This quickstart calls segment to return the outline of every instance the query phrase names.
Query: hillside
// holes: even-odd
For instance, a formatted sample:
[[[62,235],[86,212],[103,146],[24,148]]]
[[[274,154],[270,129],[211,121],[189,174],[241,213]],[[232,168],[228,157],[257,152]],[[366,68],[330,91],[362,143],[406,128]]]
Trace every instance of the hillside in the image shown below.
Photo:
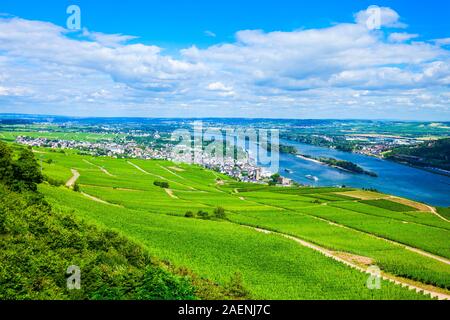
[[[383,280],[381,290],[370,290],[366,288],[367,275],[364,271],[371,265],[377,265],[389,279],[399,279],[422,289],[448,294],[450,286],[450,247],[441,245],[450,239],[450,225],[421,204],[382,194],[351,189],[321,188],[282,188],[236,182],[225,176],[196,166],[172,163],[168,161],[116,159],[77,155],[73,150],[58,154],[47,149],[36,149],[38,157],[43,159],[43,174],[56,180],[67,181],[77,172],[79,176],[76,184],[81,192],[74,192],[66,187],[41,184],[39,189],[53,206],[87,220],[115,230],[140,243],[161,260],[168,261],[175,266],[185,268],[224,287],[238,277],[252,298],[261,299],[415,299],[426,297]],[[225,216],[219,217],[215,214],[219,207],[224,209]],[[168,183],[165,188],[155,181]]]
[[[395,148],[385,155],[386,158],[396,161],[420,167],[430,167],[442,169],[450,172],[450,138],[446,138],[424,143],[422,144],[409,147],[399,147]]]
[[[225,298],[234,296],[225,289],[193,276],[185,271],[178,270],[151,257],[146,249],[116,232],[83,222],[71,212],[63,212],[52,207],[36,189],[36,183],[41,182],[40,172],[31,152],[24,148],[18,160],[8,147],[0,141],[0,300],[85,299],[103,300],[118,299],[138,299],[155,300],[168,299]],[[67,285],[67,271],[70,266],[78,266],[81,271],[81,279],[80,290],[68,290]]]
[[[450,297],[450,247],[441,245],[449,241],[450,225],[426,206],[412,201],[378,193],[345,188],[278,187],[237,182],[226,176],[197,166],[158,160],[119,159],[79,155],[76,151],[35,148],[33,152],[19,147],[13,154],[5,144],[1,144],[2,176],[1,227],[2,265],[0,282],[7,285],[1,294],[8,299],[162,299],[195,298],[206,299],[229,298],[278,299],[425,299],[430,293],[435,297]],[[70,265],[78,265],[82,272],[83,290],[65,290],[66,268]],[[366,287],[368,267],[375,265],[382,270],[383,277],[380,290],[370,290]],[[425,290],[426,295],[414,291]],[[42,171],[34,158],[38,158]],[[42,275],[38,270],[47,270]]]

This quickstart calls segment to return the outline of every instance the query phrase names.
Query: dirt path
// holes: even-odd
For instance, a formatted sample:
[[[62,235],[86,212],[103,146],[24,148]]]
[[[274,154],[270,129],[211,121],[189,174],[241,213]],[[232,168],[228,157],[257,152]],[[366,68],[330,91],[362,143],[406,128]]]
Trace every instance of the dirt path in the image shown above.
[[[361,195],[351,194],[351,192],[338,192],[335,194],[339,194],[352,197],[363,200],[390,200],[394,202],[398,203],[415,208],[420,211],[425,212],[429,212],[433,214],[439,218],[449,223],[450,221],[438,213],[435,207],[425,204],[396,196],[388,195],[383,196],[379,197],[365,197]]]
[[[187,180],[185,178],[181,176],[167,168],[158,164],[158,166],[164,170],[165,170],[171,174],[183,180]]]
[[[113,175],[104,168],[100,166],[94,164],[85,159],[83,159],[84,162],[97,168],[107,175],[113,177],[115,176]]]
[[[169,189],[164,189],[167,194],[172,198],[177,199],[179,199],[177,196],[173,194],[173,190]]]
[[[40,151],[38,150],[34,150],[33,148],[32,152],[38,154],[47,154],[47,152]]]
[[[450,265],[450,260],[444,257],[436,255],[418,248],[413,247],[397,242],[393,240],[364,231],[353,228],[324,218],[315,216],[310,214],[303,213],[303,212],[276,206],[260,203],[256,201],[252,202],[257,203],[263,205],[267,207],[272,207],[278,209],[282,209],[288,211],[305,215],[317,220],[320,220],[336,226],[357,232],[363,234],[370,236],[370,237],[385,241],[421,255],[443,263],[449,265]],[[313,208],[316,206],[312,206],[310,207],[304,207],[301,209]]]
[[[431,211],[432,213],[441,219],[447,222],[450,222],[450,220],[449,220],[442,216],[437,212],[436,208],[432,207],[428,205],[426,205]]]
[[[175,184],[188,188],[188,189],[197,191],[198,190],[190,186],[185,185],[181,183],[168,179],[165,177],[155,174],[151,173],[147,171],[135,164],[130,161],[127,161],[127,163],[134,167],[138,170],[148,175],[150,175],[158,178],[159,179]]]
[[[80,176],[79,172],[77,170],[73,169],[71,169],[72,175],[72,177],[66,182],[65,186],[69,188],[71,188],[73,187]]]
[[[183,180],[187,181],[186,178],[183,177],[167,168],[163,166],[159,165],[158,166],[175,176]],[[191,190],[198,190],[192,187],[193,186],[186,185],[179,183],[177,184],[182,185],[186,187]],[[176,183],[178,182],[173,182]]]
[[[429,258],[439,261],[448,265],[450,265],[450,260],[446,258],[430,253],[421,249],[409,246],[377,235],[364,231],[359,230],[345,225],[340,224],[330,220],[318,217],[314,217],[317,219],[331,223],[337,226],[358,232],[364,234],[368,235],[374,238],[388,242],[392,244],[400,246],[408,250]]]
[[[112,206],[124,208],[122,206],[108,202],[93,196],[83,192],[81,192],[82,195],[90,199],[90,200],[104,204],[110,205]]]
[[[345,255],[339,254],[314,244],[293,236],[264,229],[251,227],[255,230],[267,234],[273,234],[278,235],[291,240],[303,246],[319,252],[327,257],[346,265],[356,270],[366,274],[370,275],[372,274],[369,267],[363,267],[353,262],[351,257],[344,259]],[[380,278],[382,279],[409,289],[425,295],[429,295],[434,298],[441,300],[450,300],[450,295],[445,293],[441,292],[439,288],[432,287],[428,285],[421,288],[421,284],[412,284],[408,281],[392,275],[382,272]]]

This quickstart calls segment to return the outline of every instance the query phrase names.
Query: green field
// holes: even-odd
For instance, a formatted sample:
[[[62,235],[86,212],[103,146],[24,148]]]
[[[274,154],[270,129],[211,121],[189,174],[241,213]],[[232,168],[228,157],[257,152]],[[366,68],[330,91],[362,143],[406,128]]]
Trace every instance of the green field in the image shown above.
[[[38,149],[35,157],[42,160],[43,173],[47,176],[66,181],[72,176],[71,168],[81,173],[78,182],[81,194],[62,187],[54,187],[43,183],[39,188],[51,203],[64,211],[70,212],[101,226],[114,229],[145,246],[151,254],[180,267],[186,267],[196,274],[222,285],[228,282],[234,273],[241,272],[245,286],[255,299],[418,299],[426,297],[383,280],[381,290],[369,290],[366,286],[367,275],[282,236],[258,232],[250,227],[257,227],[305,240],[362,266],[377,265],[387,274],[408,279],[419,286],[432,285],[434,289],[447,294],[450,287],[450,265],[444,261],[450,257],[450,225],[429,212],[420,212],[416,209],[388,201],[370,201],[358,200],[344,194],[355,189],[315,188],[284,188],[238,183],[225,176],[194,166],[154,160],[130,160],[79,156],[75,152],[57,153],[44,149]],[[216,207],[224,207],[226,214],[226,220],[191,218],[184,217],[186,212],[206,211],[211,217]],[[153,181],[165,181],[169,183],[169,190],[154,186]],[[403,245],[419,249],[422,253],[409,250]],[[442,257],[437,259],[427,253]]]
[[[94,142],[106,140],[112,140],[115,138],[123,138],[126,136],[124,135],[109,134],[89,133],[70,132],[60,131],[31,131],[27,130],[21,131],[13,130],[15,131],[0,131],[0,140],[10,142],[14,141],[19,136],[34,138],[43,138],[51,140],[55,139],[64,140],[83,141]]]

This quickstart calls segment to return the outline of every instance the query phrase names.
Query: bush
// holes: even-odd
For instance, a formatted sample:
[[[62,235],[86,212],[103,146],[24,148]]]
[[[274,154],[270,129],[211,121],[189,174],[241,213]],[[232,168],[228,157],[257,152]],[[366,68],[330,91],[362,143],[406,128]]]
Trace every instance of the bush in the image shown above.
[[[225,219],[226,217],[225,209],[221,207],[217,207],[214,211],[214,214],[216,218],[221,219]]]
[[[200,210],[197,212],[197,216],[202,219],[210,219],[209,214],[209,213],[205,211]]]
[[[139,245],[126,239],[117,232],[106,230],[101,230],[94,226],[78,220],[73,212],[63,213],[54,211],[37,192],[28,191],[20,193],[12,192],[0,183],[0,231],[2,235],[0,255],[0,300],[89,300],[190,299],[195,299],[195,290],[190,277],[177,275],[171,272],[159,263],[155,263],[146,251]],[[71,265],[77,265],[81,271],[81,289],[68,291],[66,270]]]
[[[188,211],[185,213],[185,217],[189,218],[193,218],[194,217],[194,213],[190,211]]]
[[[17,191],[28,190],[37,191],[37,185],[43,181],[43,176],[31,150],[27,148],[21,149],[17,160],[13,160],[11,148],[5,143],[0,141],[0,182],[2,182],[11,189]]]
[[[64,181],[56,179],[53,178],[48,176],[44,176],[44,181],[48,182],[50,185],[58,187],[64,185],[65,183]]]
[[[78,192],[80,192],[80,188],[78,184],[76,182],[73,187],[73,191]]]
[[[169,183],[164,181],[154,181],[153,185],[154,183],[154,185],[162,188],[167,189],[169,188]]]
[[[227,291],[228,289],[228,294],[235,297],[243,299],[248,299],[250,294],[248,290],[244,287],[243,282],[242,274],[239,272],[235,272],[232,276],[229,283],[226,286]]]

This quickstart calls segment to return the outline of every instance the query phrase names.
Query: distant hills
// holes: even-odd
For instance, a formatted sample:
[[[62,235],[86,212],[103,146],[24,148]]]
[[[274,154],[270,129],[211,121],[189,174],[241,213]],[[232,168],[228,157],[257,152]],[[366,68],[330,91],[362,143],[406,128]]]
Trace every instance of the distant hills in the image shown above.
[[[386,158],[411,165],[428,168],[429,167],[442,169],[450,172],[450,138],[446,138],[432,141],[418,145],[405,147],[399,147],[394,149],[386,155]]]

